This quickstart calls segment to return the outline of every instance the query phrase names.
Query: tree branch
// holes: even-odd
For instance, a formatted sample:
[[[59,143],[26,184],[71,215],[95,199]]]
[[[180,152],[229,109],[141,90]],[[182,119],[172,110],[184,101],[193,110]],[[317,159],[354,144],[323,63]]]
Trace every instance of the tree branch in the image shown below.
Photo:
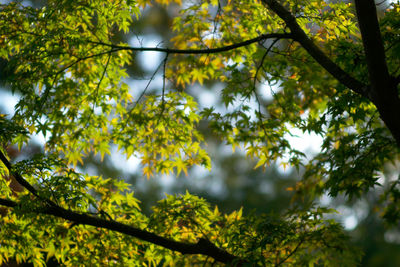
[[[80,224],[89,225],[106,229],[129,235],[137,238],[183,254],[200,254],[212,257],[216,260],[225,263],[240,263],[245,261],[217,247],[212,243],[206,239],[200,238],[197,243],[188,243],[180,242],[160,236],[150,232],[143,230],[112,220],[108,220],[80,213],[65,209],[48,199],[40,197],[36,189],[18,173],[12,171],[12,165],[0,150],[0,159],[18,182],[30,192],[47,205],[39,210],[33,211],[34,213],[50,215],[71,221],[75,224]],[[0,198],[0,205],[13,208],[21,204],[11,200]]]
[[[0,198],[0,205],[3,206],[9,207],[12,208],[17,206],[18,204],[15,202],[11,200]]]
[[[382,91],[387,89],[384,85],[391,80],[386,62],[386,58],[379,25],[376,8],[374,0],[355,0],[356,12],[363,43],[369,75],[369,78],[372,88],[376,88],[381,87]]]
[[[212,258],[223,263],[234,263],[239,264],[245,261],[217,247],[212,243],[206,239],[200,238],[197,243],[188,243],[180,242],[157,235],[148,231],[143,230],[112,220],[108,220],[85,214],[78,213],[70,210],[65,209],[59,206],[48,206],[32,212],[40,214],[50,215],[70,221],[76,224],[89,225],[118,232],[161,246],[170,250],[179,252],[183,254],[200,254],[212,257]],[[0,198],[0,205],[13,208],[21,204],[7,199]]]
[[[355,0],[357,15],[366,55],[370,81],[370,85],[366,85],[351,76],[332,61],[307,35],[301,28],[297,22],[295,17],[276,0],[262,0],[262,2],[279,16],[284,21],[291,31],[294,40],[298,41],[307,52],[326,70],[341,83],[350,89],[372,101],[377,107],[381,117],[395,139],[399,148],[400,146],[400,124],[398,121],[398,114],[400,114],[400,100],[398,96],[396,79],[389,75],[386,63],[384,50],[374,0]]]
[[[300,43],[305,50],[327,71],[335,78],[341,83],[353,91],[369,99],[368,87],[364,84],[351,76],[330,59],[307,35],[301,28],[297,22],[295,17],[278,2],[275,0],[262,0],[263,3],[273,11],[284,21],[291,31],[291,33],[296,41]]]
[[[120,50],[140,51],[142,52],[147,51],[162,52],[170,54],[206,54],[219,53],[228,51],[242,47],[258,42],[273,38],[284,39],[293,39],[294,36],[290,33],[272,33],[270,34],[263,34],[257,37],[241,42],[226,46],[216,48],[196,49],[176,49],[170,48],[148,47],[138,47],[122,46],[111,44],[89,41],[92,43],[107,46],[113,49]]]
[[[56,206],[56,203],[55,203],[49,199],[41,197],[38,193],[36,189],[26,180],[22,177],[19,173],[12,171],[12,166],[11,164],[2,152],[0,149],[0,159],[7,168],[10,174],[11,175],[12,175],[19,184],[25,188],[31,193],[39,199],[51,206]]]
[[[396,140],[398,147],[400,147],[400,124],[397,116],[400,114],[400,101],[397,88],[398,82],[395,78],[390,75],[387,66],[385,52],[381,35],[375,2],[374,0],[355,0],[355,4],[357,16],[367,63],[371,90],[370,93],[372,102],[376,105],[382,119]]]
[[[0,151],[0,159],[7,168],[10,174],[10,175],[14,176],[14,177],[19,184],[21,185],[34,195],[38,197],[37,190],[28,182],[20,175],[18,173],[14,173],[12,170],[12,166],[11,164],[1,150]]]

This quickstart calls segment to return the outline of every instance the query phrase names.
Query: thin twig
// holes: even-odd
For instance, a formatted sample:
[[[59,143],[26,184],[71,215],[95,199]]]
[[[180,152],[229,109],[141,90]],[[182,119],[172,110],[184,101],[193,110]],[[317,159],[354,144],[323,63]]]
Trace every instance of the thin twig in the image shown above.
[[[228,51],[242,47],[265,40],[272,38],[287,39],[294,39],[294,36],[290,33],[272,33],[270,34],[263,34],[251,39],[242,42],[231,44],[233,45],[224,46],[216,48],[196,49],[178,49],[170,48],[148,47],[138,47],[122,46],[113,44],[109,44],[101,42],[88,41],[91,43],[111,47],[115,51],[123,50],[138,51],[142,52],[147,51],[162,52],[170,54],[204,54],[219,53]]]

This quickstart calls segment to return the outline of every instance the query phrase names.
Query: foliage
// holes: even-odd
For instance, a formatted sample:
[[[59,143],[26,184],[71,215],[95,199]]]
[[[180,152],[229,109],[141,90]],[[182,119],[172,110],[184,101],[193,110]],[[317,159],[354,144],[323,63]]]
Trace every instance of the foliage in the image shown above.
[[[193,265],[221,263],[259,265],[354,265],[360,256],[350,247],[339,224],[322,216],[329,211],[299,199],[313,200],[326,191],[333,196],[344,193],[350,197],[358,197],[377,185],[378,176],[386,165],[397,161],[400,132],[395,115],[400,107],[397,89],[399,81],[399,3],[393,4],[380,16],[380,32],[373,29],[364,7],[374,1],[356,2],[356,14],[352,4],[315,0],[280,3],[275,0],[251,1],[157,1],[153,4],[179,6],[179,13],[173,21],[171,47],[134,47],[114,41],[117,34],[129,33],[143,8],[152,4],[148,1],[62,1],[47,1],[46,6],[35,8],[13,2],[0,6],[0,19],[8,22],[0,25],[0,57],[7,61],[7,84],[20,98],[13,117],[0,116],[0,140],[3,146],[26,146],[32,135],[41,133],[47,138],[45,153],[11,164],[4,149],[0,152],[3,177],[12,177],[27,190],[18,193],[10,185],[10,179],[2,179],[0,204],[10,208],[2,210],[1,227],[0,261],[31,262],[39,266],[51,258],[71,266],[116,264],[135,265]],[[108,155],[115,145],[128,157],[135,155],[141,158],[143,174],[149,178],[156,173],[178,175],[194,165],[212,168],[198,124],[202,119],[225,142],[233,147],[243,147],[249,157],[258,159],[257,167],[264,167],[278,159],[289,158],[284,164],[306,169],[304,176],[295,186],[299,208],[289,209],[284,215],[242,216],[242,210],[225,215],[214,209],[203,199],[191,195],[169,196],[159,202],[150,218],[144,215],[128,184],[119,180],[80,174],[75,167],[91,154]],[[163,83],[157,95],[146,92],[147,87],[134,98],[126,80],[128,76],[125,68],[136,54],[144,51],[160,52],[165,56],[158,69],[162,71]],[[226,109],[222,111],[214,107],[200,107],[186,89],[195,83],[205,85],[212,82],[224,84],[220,99]],[[304,153],[293,148],[287,138],[293,128],[318,134],[324,138],[320,153],[309,161]],[[398,208],[398,180],[381,197],[388,203],[383,217],[396,224],[400,215]],[[388,62],[368,53],[372,47],[378,47]],[[268,89],[273,97],[262,97]],[[378,32],[379,38],[366,38]]]

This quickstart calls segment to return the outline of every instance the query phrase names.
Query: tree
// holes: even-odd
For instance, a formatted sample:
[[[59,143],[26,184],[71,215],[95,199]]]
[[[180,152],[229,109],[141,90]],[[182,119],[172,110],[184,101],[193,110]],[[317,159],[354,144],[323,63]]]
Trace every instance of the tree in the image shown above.
[[[0,25],[0,57],[7,61],[6,84],[21,97],[12,118],[2,115],[0,119],[1,141],[4,147],[13,145],[26,146],[32,134],[41,133],[47,137],[45,153],[11,163],[4,148],[0,154],[2,176],[14,178],[25,190],[14,190],[6,178],[0,182],[2,213],[1,222],[0,261],[28,261],[42,266],[50,257],[66,265],[111,264],[186,265],[224,263],[239,265],[297,265],[322,263],[326,265],[353,265],[360,256],[349,245],[340,225],[322,215],[329,211],[312,203],[316,197],[326,192],[334,196],[344,192],[349,198],[358,197],[375,186],[384,166],[396,162],[400,143],[400,124],[396,117],[400,108],[398,93],[399,73],[399,4],[391,3],[378,17],[375,3],[371,0],[357,0],[353,3],[316,1],[298,1],[280,2],[276,0],[248,1],[155,1],[180,9],[171,26],[175,34],[168,46],[146,47],[116,43],[116,35],[128,32],[149,1],[94,1],[48,1],[45,6],[34,8],[14,2],[0,6],[0,19],[8,22]],[[306,169],[303,177],[291,190],[295,190],[294,206],[281,216],[242,216],[241,210],[225,216],[202,199],[189,194],[168,197],[160,201],[149,218],[140,212],[139,202],[125,181],[80,174],[75,167],[91,154],[109,155],[111,145],[115,145],[129,157],[134,154],[141,158],[143,174],[149,178],[156,173],[168,174],[186,172],[192,165],[212,166],[197,124],[204,121],[225,143],[246,149],[247,156],[259,159],[255,167],[264,167],[277,159],[288,156],[288,165]],[[127,76],[124,66],[130,63],[132,55],[145,51],[161,52],[164,58],[158,69],[163,76],[159,94],[146,94],[147,86],[135,99],[124,80]],[[195,82],[202,85],[216,81],[225,85],[220,97],[227,110],[199,106],[186,88]],[[321,135],[324,139],[320,153],[307,162],[305,154],[292,148],[286,137],[293,128]],[[382,216],[390,223],[398,223],[400,214],[398,206],[399,182],[396,178],[381,196],[386,203]],[[273,98],[262,98],[263,83],[270,87]]]

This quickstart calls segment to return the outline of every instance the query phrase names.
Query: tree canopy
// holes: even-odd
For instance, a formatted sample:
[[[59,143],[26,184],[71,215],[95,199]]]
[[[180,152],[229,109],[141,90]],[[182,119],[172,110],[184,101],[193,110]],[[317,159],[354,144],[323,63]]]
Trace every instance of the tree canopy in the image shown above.
[[[337,266],[354,266],[360,258],[360,252],[351,246],[341,225],[323,215],[332,211],[319,205],[315,199],[325,193],[356,198],[379,185],[378,178],[385,178],[384,167],[398,163],[400,140],[400,102],[398,90],[400,79],[400,3],[377,4],[372,0],[338,1],[304,0],[218,1],[142,0],[88,1],[50,0],[40,6],[31,6],[15,1],[0,6],[0,44],[0,58],[7,64],[1,81],[20,97],[13,116],[0,115],[1,166],[0,195],[0,262],[30,262],[40,267],[50,260],[66,265],[169,265],[177,266],[227,264],[238,265],[297,266],[318,264]],[[156,174],[179,175],[197,164],[209,170],[213,166],[200,128],[200,122],[234,150],[239,147],[258,162],[255,167],[264,168],[279,159],[285,165],[295,167],[302,176],[293,187],[293,205],[280,215],[243,215],[242,209],[226,215],[203,199],[190,194],[168,196],[157,203],[149,217],[144,214],[129,184],[125,180],[80,173],[79,168],[90,155],[110,156],[114,145],[129,158],[133,155],[140,158],[144,177],[150,178]],[[133,46],[117,37],[133,31],[140,16],[150,5],[164,5],[176,14],[170,25],[171,41],[153,47]],[[148,51],[159,52],[163,59],[143,90],[128,82],[129,74],[125,67],[137,59],[136,55]],[[384,207],[380,214],[388,223],[399,224],[400,179],[390,179],[381,196]],[[311,158],[287,141],[294,128],[323,137],[320,152]],[[10,158],[8,151],[13,146],[26,147],[33,136],[41,133],[46,139],[43,152],[23,159]],[[222,92],[213,92],[225,108],[198,105],[193,84],[207,87],[216,83],[223,86]],[[162,73],[162,82],[155,93],[147,90],[157,73]]]

